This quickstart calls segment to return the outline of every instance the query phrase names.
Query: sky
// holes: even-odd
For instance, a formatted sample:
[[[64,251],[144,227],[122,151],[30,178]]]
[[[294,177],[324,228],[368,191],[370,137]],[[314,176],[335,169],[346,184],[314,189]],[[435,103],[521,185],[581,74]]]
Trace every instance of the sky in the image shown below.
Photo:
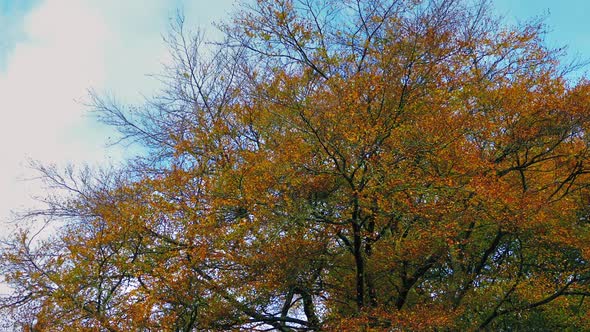
[[[507,22],[513,23],[524,22],[528,19],[537,16],[545,17],[545,21],[549,32],[545,40],[548,46],[556,48],[560,47],[567,46],[568,60],[576,60],[574,59],[586,60],[590,59],[590,1],[585,0],[491,0],[497,12],[505,18]],[[579,76],[583,73],[575,73]],[[588,72],[589,68],[583,72]]]
[[[166,33],[170,20],[178,8],[183,8],[190,26],[203,28],[210,33],[216,32],[210,22],[223,20],[232,7],[232,0],[0,0],[0,158],[0,235],[6,235],[13,226],[7,224],[11,210],[19,211],[32,205],[30,197],[39,194],[39,182],[23,180],[32,174],[26,163],[29,159],[58,164],[101,164],[122,160],[132,152],[123,148],[106,148],[107,138],[114,133],[97,124],[87,113],[88,109],[84,104],[88,89],[111,93],[123,102],[140,103],[143,95],[151,95],[158,87],[157,81],[145,75],[159,73],[167,58],[167,51],[161,36]],[[544,15],[551,32],[547,37],[548,44],[555,47],[569,45],[569,54],[590,59],[590,21],[586,18],[590,10],[590,0],[496,0],[493,7],[512,24],[537,15]]]
[[[34,175],[28,164],[28,160],[36,160],[46,164],[103,164],[122,160],[132,152],[123,148],[106,148],[107,140],[114,133],[96,123],[88,114],[88,107],[83,105],[88,99],[88,89],[111,94],[124,103],[141,103],[144,95],[150,96],[158,87],[157,81],[146,75],[159,73],[167,58],[167,50],[161,38],[169,29],[170,20],[179,9],[184,9],[189,27],[199,27],[210,33],[215,33],[212,21],[221,21],[232,8],[233,0],[50,0],[0,0],[0,159],[0,236],[8,233],[15,226],[6,222],[12,219],[12,211],[21,211],[35,204],[31,197],[40,194],[40,182],[26,180]]]

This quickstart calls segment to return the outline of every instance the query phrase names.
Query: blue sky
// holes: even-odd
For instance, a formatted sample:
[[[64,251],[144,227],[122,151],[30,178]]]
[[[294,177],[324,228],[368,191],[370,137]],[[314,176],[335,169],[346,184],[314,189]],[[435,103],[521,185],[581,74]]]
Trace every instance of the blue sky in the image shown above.
[[[16,0],[0,0],[0,71],[3,70],[7,60],[7,56],[17,42],[26,38],[26,36],[23,30],[23,18],[33,7],[37,2],[37,0],[24,0],[20,1]]]
[[[572,60],[576,58],[585,60],[590,59],[590,0],[496,0],[492,2],[497,12],[505,17],[506,21],[510,23],[515,23],[522,22],[529,18],[536,16],[541,16],[545,18],[549,33],[546,37],[546,42],[548,46],[557,48],[558,47],[567,46],[568,60]]]
[[[27,197],[40,191],[37,184],[19,181],[31,174],[25,166],[27,157],[46,163],[102,163],[109,160],[120,160],[129,152],[122,149],[104,149],[106,138],[112,134],[106,129],[97,125],[85,115],[86,108],[79,103],[86,98],[88,88],[114,93],[119,99],[130,102],[141,102],[142,94],[149,95],[158,87],[157,82],[145,75],[160,72],[162,62],[166,62],[167,50],[160,37],[167,31],[169,20],[179,6],[184,8],[190,26],[201,26],[212,32],[211,22],[223,19],[232,6],[232,0],[0,0],[0,112],[2,116],[0,123],[0,220],[6,220],[10,209],[29,206],[31,202]],[[570,54],[590,59],[590,0],[497,0],[493,3],[497,12],[505,16],[508,22],[519,22],[536,15],[547,15],[547,23],[552,31],[546,39],[550,46],[570,45]],[[7,232],[0,225],[0,234]]]

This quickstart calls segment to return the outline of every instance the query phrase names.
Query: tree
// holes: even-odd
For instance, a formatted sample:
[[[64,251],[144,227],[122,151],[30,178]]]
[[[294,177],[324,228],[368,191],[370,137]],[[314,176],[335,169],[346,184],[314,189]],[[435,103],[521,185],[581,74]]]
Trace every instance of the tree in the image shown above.
[[[590,285],[589,164],[590,84],[566,78],[569,68],[561,64],[562,51],[547,48],[542,42],[544,25],[539,20],[509,28],[491,13],[489,3],[458,0],[260,0],[243,6],[223,28],[227,40],[204,52],[200,36],[191,37],[184,30],[181,18],[169,41],[175,63],[163,78],[167,88],[142,108],[126,108],[101,97],[94,97],[99,119],[120,129],[123,139],[142,143],[150,152],[122,169],[96,174],[40,167],[48,182],[69,190],[74,195],[48,200],[49,209],[30,214],[63,219],[63,226],[52,238],[33,242],[34,235],[25,229],[6,243],[1,260],[6,280],[14,287],[14,295],[3,299],[3,309],[15,317],[16,325],[28,330],[269,330],[439,330],[588,329]]]

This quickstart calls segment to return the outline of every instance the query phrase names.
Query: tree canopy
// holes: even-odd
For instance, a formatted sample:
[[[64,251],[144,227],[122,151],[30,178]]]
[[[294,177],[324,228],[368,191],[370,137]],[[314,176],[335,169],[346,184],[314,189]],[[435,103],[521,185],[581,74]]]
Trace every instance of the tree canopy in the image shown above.
[[[587,132],[590,122],[590,84],[586,79],[570,80],[561,50],[545,47],[543,22],[536,20],[510,27],[492,13],[488,1],[450,0],[260,0],[245,3],[221,28],[226,34],[223,43],[205,44],[201,35],[188,34],[180,17],[168,40],[174,62],[162,77],[165,86],[159,95],[140,107],[125,107],[99,95],[93,99],[98,119],[119,129],[122,140],[140,144],[149,152],[119,169],[97,172],[39,167],[48,182],[70,193],[47,198],[48,209],[29,214],[61,222],[53,236],[35,241],[35,231],[25,228],[4,243],[0,267],[14,293],[2,299],[1,308],[14,319],[14,326],[24,330],[139,331],[279,330],[284,331],[350,330],[354,331],[449,330],[590,329],[588,296],[590,292],[590,142]]]

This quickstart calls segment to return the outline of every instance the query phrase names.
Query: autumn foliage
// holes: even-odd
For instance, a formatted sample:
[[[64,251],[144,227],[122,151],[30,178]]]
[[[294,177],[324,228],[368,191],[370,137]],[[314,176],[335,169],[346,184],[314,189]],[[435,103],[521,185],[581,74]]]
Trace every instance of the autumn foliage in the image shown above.
[[[511,28],[491,14],[489,3],[457,0],[259,0],[242,6],[222,28],[227,38],[217,45],[206,45],[187,34],[180,21],[168,41],[175,61],[163,78],[166,85],[161,94],[142,107],[126,108],[99,97],[94,100],[99,119],[120,129],[122,139],[140,143],[149,152],[117,171],[92,173],[40,167],[49,182],[68,190],[69,196],[48,199],[48,209],[30,214],[61,220],[59,230],[48,239],[35,240],[33,231],[25,229],[7,241],[2,252],[2,271],[15,293],[3,299],[3,308],[23,330],[107,331],[306,330],[359,331],[589,329],[590,261],[590,138],[590,84],[585,80],[570,80],[559,51],[544,46],[542,22],[534,21]]]

